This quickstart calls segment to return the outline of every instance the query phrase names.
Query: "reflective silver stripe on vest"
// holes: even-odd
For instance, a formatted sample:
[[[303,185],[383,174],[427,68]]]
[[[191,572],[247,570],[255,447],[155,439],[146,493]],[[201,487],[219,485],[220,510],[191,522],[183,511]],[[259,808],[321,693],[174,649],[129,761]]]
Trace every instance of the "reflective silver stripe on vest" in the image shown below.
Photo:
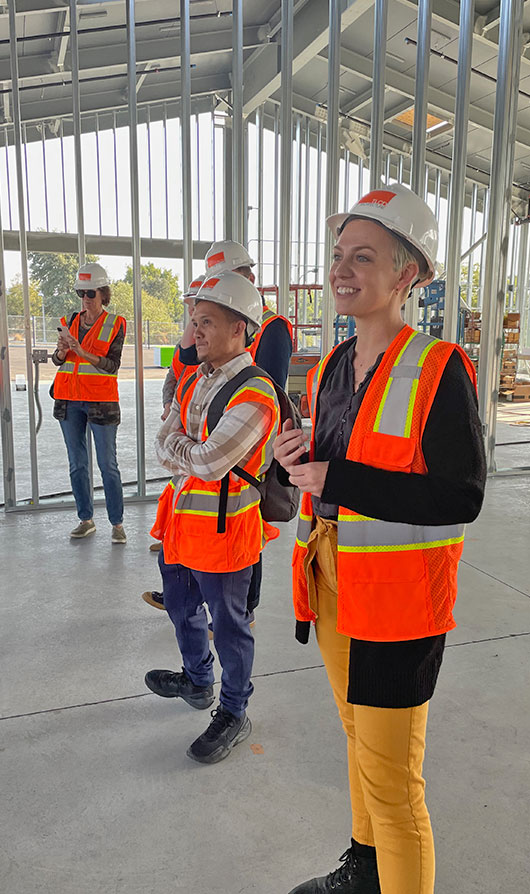
[[[176,514],[193,514],[217,516],[219,507],[219,492],[206,493],[202,491],[188,491],[184,490],[180,493],[175,511]],[[244,485],[240,493],[229,493],[227,504],[227,516],[233,516],[243,512],[259,504],[261,496],[257,490],[250,485]]]
[[[59,367],[59,372],[69,373],[73,373],[74,371],[75,366],[74,362],[70,361],[66,361]]]
[[[374,425],[374,431],[390,435],[409,438],[410,434],[415,399],[419,380],[425,359],[429,351],[439,340],[419,332],[413,332],[398,356],[389,377]]]
[[[328,355],[320,361],[318,368],[313,378],[313,385],[311,399],[311,417],[314,421],[316,410],[317,397],[320,387],[320,383],[323,372],[323,367],[330,355]]]
[[[309,539],[312,528],[312,517],[300,514],[297,527],[296,541],[298,545],[305,548]]]
[[[101,341],[109,341],[112,330],[118,316],[108,313],[102,325],[101,329],[97,338]]]
[[[109,378],[117,378],[117,373],[113,374],[105,371],[91,365],[87,366],[79,366],[78,371],[78,375],[85,376],[105,376]]]
[[[263,312],[262,320],[262,324],[272,317],[276,316],[276,315],[272,310],[268,309]]]
[[[438,547],[460,542],[464,539],[465,525],[425,526],[396,523],[364,518],[360,516],[354,521],[339,512],[339,552],[369,552],[400,551]]]

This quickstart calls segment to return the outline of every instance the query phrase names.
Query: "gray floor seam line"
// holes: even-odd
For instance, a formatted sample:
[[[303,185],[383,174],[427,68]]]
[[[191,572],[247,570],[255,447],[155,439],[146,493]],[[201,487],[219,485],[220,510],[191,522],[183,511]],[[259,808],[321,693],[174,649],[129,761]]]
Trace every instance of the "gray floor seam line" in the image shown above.
[[[97,701],[57,707],[43,710],[23,713],[15,715],[7,715],[0,718],[0,722],[13,719],[19,719],[27,717],[37,716],[79,708],[103,705],[142,698],[146,696],[150,696],[154,693],[148,692],[127,696],[119,697],[112,699],[104,699]],[[317,664],[319,665],[308,666],[267,673],[253,675],[252,679],[256,679],[293,673],[315,669],[320,669],[324,668],[324,664]],[[220,681],[215,681],[214,685],[218,685]]]
[[[466,565],[496,581],[530,599],[530,594],[523,591],[516,587],[502,580],[488,572],[474,565],[466,560],[462,559],[461,563]]]
[[[150,692],[146,692],[128,696],[124,696],[112,699],[105,699],[93,702],[82,703],[46,709],[42,711],[37,711],[5,716],[0,718],[0,722],[13,719],[19,719],[70,710],[78,708],[97,706],[105,704],[109,704],[142,698],[154,694]],[[530,631],[527,632],[515,633],[495,637],[449,644],[445,648],[453,648],[457,647],[516,638],[521,637],[530,636]],[[318,664],[309,666],[253,675],[252,680],[316,669],[323,669],[325,664]],[[214,685],[219,685],[217,680]]]

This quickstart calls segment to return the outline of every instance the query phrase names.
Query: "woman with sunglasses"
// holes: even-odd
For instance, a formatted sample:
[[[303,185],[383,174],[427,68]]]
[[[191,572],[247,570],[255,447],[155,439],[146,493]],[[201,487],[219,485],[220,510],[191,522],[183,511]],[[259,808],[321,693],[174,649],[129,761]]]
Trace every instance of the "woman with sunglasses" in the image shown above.
[[[117,375],[120,365],[127,323],[123,317],[108,313],[105,309],[111,298],[108,275],[103,267],[96,263],[89,263],[80,267],[75,285],[76,291],[82,302],[82,310],[73,314],[68,322],[62,317],[57,346],[51,360],[59,367],[51,391],[55,400],[54,417],[59,420],[68,453],[70,478],[80,523],[70,532],[73,539],[83,538],[95,532],[96,528],[93,518],[93,499],[90,485],[86,430],[89,424],[94,440],[98,465],[102,476],[108,516],[112,527],[111,543],[126,544],[126,536],[123,524],[123,496],[121,479],[116,456],[116,438],[120,415]]]
[[[339,344],[307,377],[313,428],[308,455],[304,434],[287,423],[275,446],[275,456],[304,493],[293,559],[294,598],[298,640],[307,641],[312,622],[347,739],[350,801],[353,817],[351,845],[344,851],[339,868],[298,885],[290,894],[434,894],[434,846],[422,775],[427,717],[444,651],[446,633],[456,626],[452,612],[457,590],[457,569],[463,546],[465,523],[476,519],[482,504],[486,473],[481,427],[477,409],[475,370],[461,348],[405,325],[401,312],[412,288],[433,280],[439,227],[426,202],[402,185],[390,184],[363,196],[349,212],[331,216],[327,222],[336,240],[329,278],[337,313],[355,318],[356,336]]]

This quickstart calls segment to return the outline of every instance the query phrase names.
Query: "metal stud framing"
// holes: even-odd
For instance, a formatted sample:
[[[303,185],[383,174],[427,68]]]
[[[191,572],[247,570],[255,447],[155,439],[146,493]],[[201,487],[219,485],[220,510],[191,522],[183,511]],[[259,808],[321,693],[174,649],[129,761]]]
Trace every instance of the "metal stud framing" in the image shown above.
[[[138,495],[142,497],[146,494],[145,471],[145,433],[144,400],[143,349],[143,339],[141,293],[142,288],[141,273],[140,224],[139,205],[137,107],[136,70],[135,15],[135,0],[127,0],[127,42],[128,58],[127,71],[128,93],[129,148],[131,199],[132,260],[135,345],[135,389]]]
[[[328,66],[328,103],[326,133],[326,202],[325,206],[326,218],[338,210],[339,162],[339,93],[341,26],[341,5],[332,1],[329,5],[329,43]],[[321,344],[322,357],[329,352],[333,342],[333,327],[334,311],[333,300],[328,275],[331,265],[335,236],[326,225],[325,234]]]
[[[500,25],[496,99],[494,121],[494,138],[492,158],[490,201],[487,227],[488,237],[484,276],[484,302],[482,312],[482,335],[479,365],[479,407],[484,428],[488,471],[495,472],[495,439],[502,326],[505,297],[507,254],[507,223],[509,211],[507,184],[511,184],[513,157],[509,146],[511,127],[514,117],[513,108],[517,101],[518,79],[515,75],[518,65],[523,5],[522,0],[502,0],[500,10],[501,17]]]
[[[375,189],[380,185],[383,171],[383,153],[384,104],[388,7],[388,0],[375,0],[373,71],[373,92],[370,149],[370,189]],[[337,5],[331,2],[330,9]]]
[[[34,393],[34,380],[32,358],[32,344],[30,314],[29,285],[27,246],[22,153],[22,137],[16,29],[16,19],[15,0],[8,0],[12,89],[12,102],[18,200],[20,257],[24,308],[25,351],[28,405],[29,438],[31,471],[31,491],[33,504],[38,504],[39,500],[38,469]]]
[[[443,331],[444,339],[455,343],[457,334],[461,264],[463,219],[467,154],[468,113],[474,19],[474,0],[463,0],[460,4],[460,22],[455,125],[449,206],[446,263],[447,279]]]
[[[233,0],[233,17],[232,76],[232,186],[233,193],[232,216],[232,237],[235,241],[244,242],[244,219],[246,212],[244,205],[244,144],[243,121],[243,0]]]
[[[292,159],[292,112],[293,20],[293,0],[282,0],[281,32],[281,123],[280,226],[280,241],[278,313],[288,316],[289,305],[291,250],[291,193],[292,173],[291,169]]]

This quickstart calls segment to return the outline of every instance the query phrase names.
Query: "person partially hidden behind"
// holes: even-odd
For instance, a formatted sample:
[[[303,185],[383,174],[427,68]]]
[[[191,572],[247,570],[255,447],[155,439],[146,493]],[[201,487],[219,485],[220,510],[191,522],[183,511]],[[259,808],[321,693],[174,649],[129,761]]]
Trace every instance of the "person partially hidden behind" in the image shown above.
[[[366,194],[348,213],[334,215],[327,221],[336,239],[330,276],[337,314],[355,317],[356,336],[338,345],[307,377],[313,425],[308,455],[302,432],[287,425],[275,444],[275,457],[304,493],[292,566],[297,638],[306,642],[312,622],[347,739],[350,797],[353,817],[352,838],[338,869],[298,885],[290,894],[434,894],[434,846],[422,775],[428,706],[434,691],[444,651],[446,633],[456,626],[451,612],[456,598],[458,562],[462,553],[465,523],[477,518],[483,499],[486,469],[473,366],[461,348],[414,330],[403,322],[402,308],[413,286],[428,283],[433,278],[438,236],[437,221],[424,201],[402,185],[391,184]],[[319,804],[319,821],[326,821]]]

